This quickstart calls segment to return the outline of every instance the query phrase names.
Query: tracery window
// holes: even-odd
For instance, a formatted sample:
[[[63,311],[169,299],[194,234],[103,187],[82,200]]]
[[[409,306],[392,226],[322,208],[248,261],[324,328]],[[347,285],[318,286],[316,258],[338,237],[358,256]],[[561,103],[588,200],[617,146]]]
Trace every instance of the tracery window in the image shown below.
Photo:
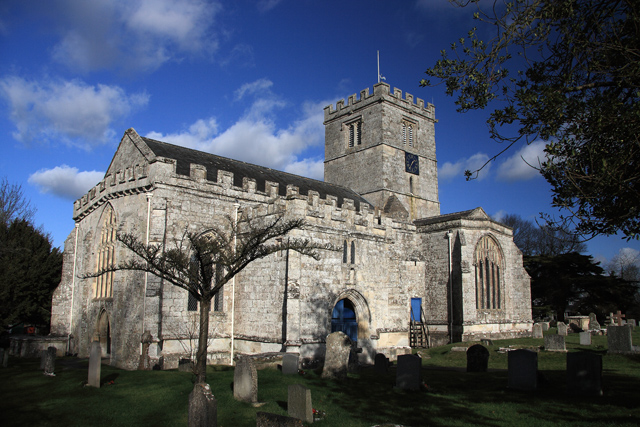
[[[503,257],[499,245],[493,237],[486,235],[481,238],[477,244],[474,259],[476,279],[476,305],[477,309],[501,309],[501,288]]]
[[[117,228],[117,221],[114,209],[111,205],[107,205],[104,210],[102,216],[100,239],[97,254],[96,273],[110,266],[115,264],[115,247]],[[95,278],[93,298],[112,298],[113,294],[113,278],[114,272],[106,272]]]

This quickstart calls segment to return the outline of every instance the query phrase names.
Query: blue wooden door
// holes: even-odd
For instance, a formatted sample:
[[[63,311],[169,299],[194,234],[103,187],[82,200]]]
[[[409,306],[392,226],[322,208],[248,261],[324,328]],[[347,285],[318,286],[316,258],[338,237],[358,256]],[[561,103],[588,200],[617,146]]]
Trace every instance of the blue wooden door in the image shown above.
[[[357,333],[358,327],[354,305],[347,298],[339,301],[333,309],[331,323],[331,332],[341,331],[345,333],[354,343],[357,342]]]
[[[414,322],[418,322],[422,321],[421,316],[422,309],[421,308],[421,298],[411,298],[411,321]]]

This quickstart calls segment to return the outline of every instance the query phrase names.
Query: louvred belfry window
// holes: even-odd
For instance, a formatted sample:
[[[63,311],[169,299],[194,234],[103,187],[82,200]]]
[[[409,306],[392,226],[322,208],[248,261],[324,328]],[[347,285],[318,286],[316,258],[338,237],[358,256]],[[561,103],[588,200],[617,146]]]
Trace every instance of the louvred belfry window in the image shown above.
[[[117,228],[117,221],[115,212],[111,205],[107,205],[102,216],[102,225],[100,235],[100,241],[98,249],[96,268],[96,272],[103,270],[115,264],[115,247]],[[114,272],[106,272],[95,278],[93,298],[111,298],[113,295],[113,278]]]

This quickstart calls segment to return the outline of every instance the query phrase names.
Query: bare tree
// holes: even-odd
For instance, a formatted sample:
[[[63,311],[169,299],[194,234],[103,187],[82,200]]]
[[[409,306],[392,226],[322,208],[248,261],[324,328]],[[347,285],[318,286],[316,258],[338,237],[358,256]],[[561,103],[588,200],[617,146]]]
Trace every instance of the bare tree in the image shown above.
[[[4,224],[8,224],[16,219],[23,219],[30,223],[32,222],[35,214],[35,208],[32,207],[29,201],[25,198],[23,188],[18,184],[11,184],[5,176],[0,181],[0,222]]]
[[[632,282],[640,282],[640,252],[630,248],[622,248],[611,260],[607,265],[607,270],[624,280]]]
[[[317,244],[308,239],[293,238],[278,239],[294,230],[301,229],[306,225],[302,219],[285,220],[281,213],[255,217],[243,216],[238,222],[228,216],[221,224],[217,224],[199,233],[185,232],[183,238],[174,247],[165,251],[161,245],[145,244],[135,235],[130,233],[119,233],[117,239],[132,252],[135,256],[117,265],[112,265],[95,273],[83,277],[96,277],[108,272],[123,270],[132,270],[148,272],[175,286],[187,290],[199,303],[199,324],[198,347],[196,355],[196,382],[201,383],[206,382],[207,343],[209,334],[209,315],[212,299],[219,290],[252,262],[282,250],[293,250],[316,259],[320,258],[319,250],[337,250],[334,246]]]

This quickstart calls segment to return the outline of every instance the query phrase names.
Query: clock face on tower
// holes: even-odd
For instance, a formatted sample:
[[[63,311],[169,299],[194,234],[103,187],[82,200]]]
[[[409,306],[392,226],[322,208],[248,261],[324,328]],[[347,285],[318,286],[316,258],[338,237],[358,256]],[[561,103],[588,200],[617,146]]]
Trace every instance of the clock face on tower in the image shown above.
[[[405,168],[406,172],[411,173],[417,175],[419,175],[419,159],[417,155],[410,153],[405,152]]]

